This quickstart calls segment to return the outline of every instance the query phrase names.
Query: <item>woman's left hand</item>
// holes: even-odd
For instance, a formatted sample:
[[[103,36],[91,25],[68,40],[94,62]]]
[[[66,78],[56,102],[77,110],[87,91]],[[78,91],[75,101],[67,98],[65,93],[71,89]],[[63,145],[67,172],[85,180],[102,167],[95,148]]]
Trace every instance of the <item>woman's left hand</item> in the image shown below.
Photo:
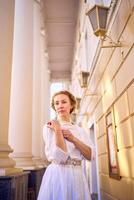
[[[75,138],[73,134],[68,130],[62,129],[62,131],[64,138],[73,143],[73,142]]]

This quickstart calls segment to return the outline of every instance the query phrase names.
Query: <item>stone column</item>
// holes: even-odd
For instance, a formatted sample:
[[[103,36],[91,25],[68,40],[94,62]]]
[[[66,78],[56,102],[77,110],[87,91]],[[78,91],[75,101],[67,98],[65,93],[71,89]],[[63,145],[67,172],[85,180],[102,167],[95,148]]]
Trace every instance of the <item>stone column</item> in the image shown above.
[[[45,41],[45,38],[42,34],[41,40],[42,48],[41,59],[41,130],[43,134],[43,127],[46,122],[50,119],[50,72],[48,68],[48,60],[49,58],[47,53],[47,49]],[[41,150],[40,154],[42,158],[45,162],[47,165],[47,162],[44,150],[45,145],[43,139],[43,137],[41,137]]]
[[[14,165],[15,167],[15,161],[14,161],[9,157],[9,153],[13,151],[9,145],[8,144],[8,137],[9,119],[10,99],[10,92],[11,80],[12,60],[12,56],[13,36],[14,16],[14,0],[6,1],[8,0],[0,0],[0,175],[8,175],[15,172]]]
[[[46,163],[46,158],[44,154],[44,144],[42,135],[44,122],[45,124],[48,119],[49,113],[49,101],[50,87],[49,78],[50,74],[48,68],[48,60],[47,47],[46,40],[47,40],[45,31],[44,16],[42,16],[41,8],[39,3],[36,0],[34,3],[34,56],[33,83],[33,124],[32,143],[32,147],[33,159],[36,164],[36,166],[41,167],[42,167],[47,164]]]
[[[33,129],[32,136],[32,147],[33,159],[36,164],[36,166],[41,167],[43,167],[44,164],[40,156],[41,146],[41,136],[42,132],[41,127],[41,39],[40,41],[41,35],[41,11],[40,4],[36,1],[34,1],[34,35],[33,42],[34,40],[33,62],[34,60],[33,67],[33,118],[32,125]]]
[[[14,150],[12,157],[15,159],[17,167],[21,167],[24,169],[31,169],[35,167],[35,165],[32,159],[32,105],[33,85],[32,87],[33,81],[33,0],[25,0],[21,1],[17,0],[15,2],[14,36],[13,53],[13,65],[12,74],[11,97],[10,121],[9,128],[9,141]]]

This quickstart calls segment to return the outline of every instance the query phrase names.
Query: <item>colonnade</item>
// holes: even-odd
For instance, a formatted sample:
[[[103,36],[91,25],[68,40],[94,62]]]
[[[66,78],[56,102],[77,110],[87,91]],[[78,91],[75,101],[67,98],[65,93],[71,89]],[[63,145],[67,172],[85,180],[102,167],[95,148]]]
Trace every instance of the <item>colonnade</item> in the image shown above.
[[[49,82],[48,59],[45,55],[46,45],[45,36],[41,34],[42,19],[39,2],[31,0],[24,0],[23,1],[17,0],[1,0],[0,3],[0,74],[0,175],[6,174],[5,175],[14,173],[19,169],[30,169],[43,166],[44,164],[43,144],[42,137],[42,128],[44,123],[48,117],[49,93]]]

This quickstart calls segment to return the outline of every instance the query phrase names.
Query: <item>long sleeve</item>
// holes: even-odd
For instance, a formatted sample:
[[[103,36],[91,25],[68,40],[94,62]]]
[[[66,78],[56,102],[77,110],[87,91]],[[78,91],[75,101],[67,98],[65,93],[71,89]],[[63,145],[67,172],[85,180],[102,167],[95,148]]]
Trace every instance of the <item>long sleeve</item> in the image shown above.
[[[49,128],[45,125],[43,129],[43,137],[45,144],[45,152],[46,156],[49,161],[53,161],[54,160],[60,162],[64,162],[68,159],[69,155],[67,152],[65,152],[60,148],[56,145],[55,140],[55,135],[54,135],[55,133]]]
[[[84,130],[85,129],[80,127],[80,131],[81,133],[80,138],[84,144],[85,144],[91,148],[91,160],[95,158],[95,147],[93,143],[90,138],[89,134]]]

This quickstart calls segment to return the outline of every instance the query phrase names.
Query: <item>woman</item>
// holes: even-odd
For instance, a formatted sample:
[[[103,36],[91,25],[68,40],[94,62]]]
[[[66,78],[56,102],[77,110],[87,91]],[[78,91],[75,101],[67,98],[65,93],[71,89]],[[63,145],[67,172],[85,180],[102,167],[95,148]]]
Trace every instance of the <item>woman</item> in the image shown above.
[[[90,140],[84,130],[84,129],[75,124],[71,123],[71,114],[74,110],[76,105],[76,101],[74,97],[70,92],[66,91],[61,91],[54,94],[52,98],[52,107],[56,112],[57,116],[57,120],[52,120],[47,123],[44,127],[43,131],[43,135],[45,143],[45,152],[48,159],[51,163],[47,168],[43,178],[38,197],[38,200],[89,200],[91,199],[87,182],[82,166],[82,160],[85,159],[91,160],[92,156],[92,145]]]

